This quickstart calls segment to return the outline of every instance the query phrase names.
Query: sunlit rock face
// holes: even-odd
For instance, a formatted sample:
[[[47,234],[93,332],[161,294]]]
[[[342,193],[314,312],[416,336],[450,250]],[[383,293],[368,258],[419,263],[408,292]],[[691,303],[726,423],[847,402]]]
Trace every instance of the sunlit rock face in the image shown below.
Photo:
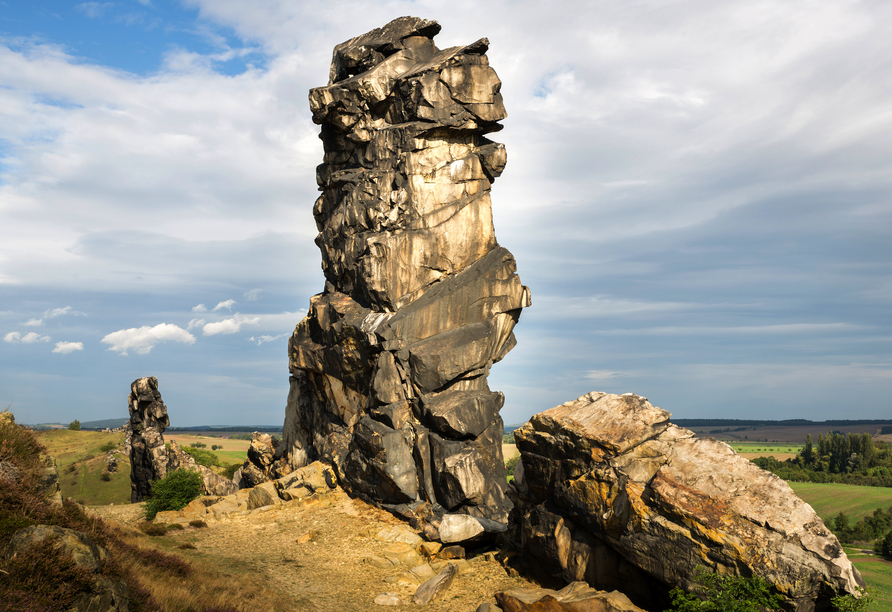
[[[156,377],[143,377],[132,382],[128,401],[130,418],[129,423],[132,432],[130,441],[131,479],[131,504],[143,501],[150,492],[152,481],[163,478],[167,474],[168,457],[162,432],[170,425],[166,407],[158,390],[158,381]]]
[[[298,324],[289,345],[291,385],[283,437],[292,468],[323,458],[333,462],[345,489],[411,516],[426,517],[429,528],[445,513],[465,514],[506,523],[509,509],[501,448],[503,395],[488,388],[488,370],[515,345],[513,330],[523,307],[530,305],[530,291],[519,282],[514,257],[495,240],[489,190],[507,163],[504,146],[484,137],[502,128],[498,122],[506,117],[497,76],[487,60],[488,40],[440,51],[432,40],[441,27],[434,21],[405,17],[335,47],[327,86],[311,90],[309,98],[314,122],[320,125],[325,157],[316,172],[321,194],[313,207],[326,282],[324,292],[311,298],[308,316]]]
[[[532,561],[530,568],[567,582],[583,580],[599,589],[618,588],[645,609],[662,610],[668,607],[667,591],[676,585],[691,589],[699,565],[721,574],[762,576],[784,596],[788,608],[800,612],[831,609],[830,598],[855,591],[865,584],[834,537],[809,505],[798,498],[786,482],[735,453],[728,445],[713,439],[697,439],[691,431],[670,424],[670,414],[638,396],[591,393],[536,415],[514,433],[521,456],[510,492],[515,501],[510,530],[522,551],[521,558]]]

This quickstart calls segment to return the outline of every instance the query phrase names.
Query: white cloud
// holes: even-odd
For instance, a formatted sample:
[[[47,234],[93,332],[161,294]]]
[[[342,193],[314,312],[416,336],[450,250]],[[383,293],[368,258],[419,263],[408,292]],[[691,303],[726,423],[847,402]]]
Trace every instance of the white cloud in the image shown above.
[[[218,303],[213,309],[214,312],[218,311],[224,308],[231,311],[232,306],[238,303],[234,300],[231,299]]]
[[[106,10],[114,6],[114,3],[110,2],[101,3],[93,1],[94,2],[86,2],[76,5],[77,9],[85,14],[89,18],[95,18],[100,17],[104,14]]]
[[[236,312],[234,317],[228,318],[219,322],[209,323],[204,326],[202,331],[204,335],[232,334],[240,331],[243,325],[257,325],[260,321],[260,317],[256,316],[243,316]]]
[[[83,350],[83,342],[70,342],[62,341],[56,343],[56,348],[52,351],[53,353],[66,354],[76,351]]]
[[[250,302],[259,300],[262,289],[256,288],[247,291],[243,294],[246,300]]]
[[[100,341],[110,345],[109,350],[118,352],[122,355],[127,355],[129,350],[135,350],[137,354],[148,354],[157,343],[164,342],[177,342],[185,344],[193,344],[197,340],[193,335],[176,325],[163,323],[153,327],[145,326],[120,330],[107,335]]]
[[[39,342],[48,342],[52,339],[48,336],[42,336],[34,332],[30,332],[24,335],[23,335],[18,332],[9,332],[4,337],[4,341],[10,343],[20,343],[29,344]]]
[[[35,318],[31,319],[21,325],[25,326],[39,326],[43,325],[43,319]]]
[[[257,337],[252,336],[246,340],[250,342],[255,342],[258,346],[263,344],[292,336],[290,333],[285,333],[274,336],[264,335]]]
[[[67,306],[63,308],[58,308],[47,310],[44,314],[44,318],[48,319],[53,318],[67,314],[81,314],[79,313],[72,312],[72,306]]]
[[[190,320],[187,326],[187,329],[191,329],[190,330],[194,328],[203,326],[206,322],[204,319],[200,319],[196,318]]]
[[[589,371],[584,375],[588,379],[598,381],[605,381],[620,378],[626,378],[632,376],[629,373],[617,371],[601,370],[592,370],[594,371]]]
[[[207,312],[207,307],[203,304],[198,304],[198,305],[192,308],[192,312],[201,313]]]

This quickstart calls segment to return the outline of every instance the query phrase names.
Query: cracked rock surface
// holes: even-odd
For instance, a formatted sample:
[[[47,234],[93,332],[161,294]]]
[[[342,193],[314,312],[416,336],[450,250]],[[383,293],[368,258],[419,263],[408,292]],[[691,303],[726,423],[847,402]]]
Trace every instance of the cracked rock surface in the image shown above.
[[[616,395],[594,392],[536,415],[514,434],[521,455],[511,492],[516,502],[511,526],[525,558],[536,559],[539,570],[563,581],[583,580],[599,589],[618,588],[640,607],[664,610],[667,591],[675,585],[691,589],[698,565],[722,574],[761,576],[772,584],[796,612],[830,609],[830,598],[855,591],[865,583],[843,551],[839,543],[810,506],[798,498],[786,482],[735,453],[729,446],[716,440],[695,438],[693,432],[670,424],[670,414],[634,394]]]
[[[488,40],[441,50],[432,41],[440,29],[439,23],[409,16],[335,46],[328,85],[311,90],[309,97],[314,122],[320,125],[325,157],[316,172],[321,194],[313,207],[326,282],[324,292],[311,298],[308,315],[298,324],[289,344],[291,385],[282,437],[292,470],[321,458],[332,463],[345,490],[423,522],[433,537],[443,515],[462,514],[506,524],[511,502],[506,496],[505,470],[501,451],[503,395],[488,388],[487,373],[516,343],[512,331],[531,292],[520,283],[513,255],[496,242],[490,199],[491,184],[503,171],[507,159],[504,146],[485,137],[503,127],[498,122],[506,117],[498,78],[487,59]]]

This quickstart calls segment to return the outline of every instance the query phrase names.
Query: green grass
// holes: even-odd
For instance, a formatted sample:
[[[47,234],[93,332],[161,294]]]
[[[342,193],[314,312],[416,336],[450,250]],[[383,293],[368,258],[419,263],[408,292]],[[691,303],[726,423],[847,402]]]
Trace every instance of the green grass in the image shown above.
[[[850,558],[859,571],[867,584],[869,593],[874,602],[868,607],[868,612],[889,612],[892,608],[892,562],[873,557],[859,556],[855,555]]]
[[[214,451],[211,451],[219,457],[221,465],[227,465],[233,463],[243,463],[247,457],[246,451],[223,451],[218,450]]]
[[[844,512],[849,518],[851,525],[866,516],[873,514],[874,510],[878,508],[885,509],[892,506],[892,488],[884,487],[868,487],[831,483],[809,483],[792,482],[788,483],[797,495],[812,506],[819,516],[828,524],[832,523],[832,518],[840,512]]]
[[[113,503],[130,503],[130,473],[129,458],[122,454],[117,455],[118,469],[107,483],[100,478],[106,467],[106,453],[101,449],[111,441],[123,449],[123,434],[83,431],[51,430],[36,433],[38,439],[56,459],[62,493],[63,497],[70,497],[86,505],[105,505]],[[75,465],[75,471],[68,471],[71,465]]]

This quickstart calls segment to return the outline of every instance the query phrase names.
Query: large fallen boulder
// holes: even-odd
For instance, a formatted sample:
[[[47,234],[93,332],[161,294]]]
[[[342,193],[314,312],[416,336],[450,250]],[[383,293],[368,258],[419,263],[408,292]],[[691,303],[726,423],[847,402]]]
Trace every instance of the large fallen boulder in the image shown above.
[[[290,466],[296,468],[320,458],[332,463],[346,491],[427,523],[434,538],[439,517],[446,513],[463,514],[506,524],[510,508],[501,449],[503,395],[488,388],[489,369],[516,345],[513,330],[523,308],[530,305],[530,291],[520,283],[513,256],[496,242],[489,189],[506,164],[505,147],[484,137],[502,128],[498,122],[506,117],[498,78],[487,59],[488,40],[441,50],[432,41],[441,28],[436,21],[403,17],[335,47],[328,85],[310,91],[310,106],[326,152],[316,175],[322,194],[313,207],[326,282],[324,292],[311,298],[308,315],[297,326],[289,344],[291,383],[283,435]]]
[[[525,559],[534,560],[530,567],[565,581],[583,580],[600,589],[620,589],[638,605],[653,610],[665,610],[668,590],[677,585],[691,591],[699,566],[721,574],[763,577],[798,612],[829,609],[831,597],[856,592],[865,583],[834,537],[810,506],[797,497],[787,483],[736,454],[729,446],[716,440],[695,438],[692,432],[669,423],[670,415],[638,396],[591,393],[536,415],[514,434],[521,456],[512,486],[515,505],[511,528]]]
[[[496,593],[495,597],[502,612],[644,612],[641,608],[637,607],[623,594],[617,591],[609,592],[599,591],[590,587],[584,582],[579,581],[570,584],[558,591],[547,589],[520,588]]]

